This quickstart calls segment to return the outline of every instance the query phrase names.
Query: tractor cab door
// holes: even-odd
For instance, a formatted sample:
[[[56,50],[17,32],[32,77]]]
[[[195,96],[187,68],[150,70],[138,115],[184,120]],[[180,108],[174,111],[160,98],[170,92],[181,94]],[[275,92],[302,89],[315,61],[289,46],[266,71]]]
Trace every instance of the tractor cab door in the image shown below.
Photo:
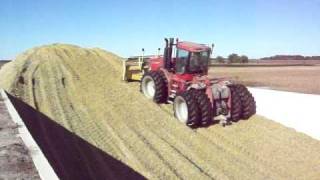
[[[177,49],[176,52],[177,56],[175,60],[175,69],[176,73],[181,74],[183,74],[187,72],[187,67],[190,55],[189,51],[188,51],[181,49]]]
[[[190,73],[202,73],[206,74],[208,70],[209,60],[209,58],[210,52],[206,51],[201,51],[203,52],[192,52],[190,56],[190,59],[188,69]]]

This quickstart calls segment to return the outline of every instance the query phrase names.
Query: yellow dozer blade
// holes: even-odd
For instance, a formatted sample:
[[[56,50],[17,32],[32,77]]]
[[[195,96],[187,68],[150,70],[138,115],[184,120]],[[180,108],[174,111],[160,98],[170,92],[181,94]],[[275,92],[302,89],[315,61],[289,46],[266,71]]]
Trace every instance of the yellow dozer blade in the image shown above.
[[[149,69],[149,67],[148,62],[149,58],[144,56],[137,56],[135,57],[131,57],[127,59],[127,60],[123,62],[123,80],[126,81],[140,81],[144,73],[148,71]]]

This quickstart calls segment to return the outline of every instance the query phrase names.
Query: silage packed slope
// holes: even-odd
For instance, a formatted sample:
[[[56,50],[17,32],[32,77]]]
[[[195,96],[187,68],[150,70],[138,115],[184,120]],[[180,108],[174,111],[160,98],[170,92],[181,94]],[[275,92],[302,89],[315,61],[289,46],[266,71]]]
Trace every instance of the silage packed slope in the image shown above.
[[[56,121],[68,129],[114,157],[124,162],[143,175],[149,178],[171,179],[176,178],[192,179],[199,178],[208,179],[212,178],[223,179],[233,178],[240,179],[286,179],[300,178],[318,179],[320,170],[320,146],[319,142],[273,122],[259,117],[255,117],[246,122],[243,121],[227,128],[223,128],[218,125],[203,129],[192,130],[179,123],[172,117],[171,105],[158,106],[147,100],[139,93],[137,84],[127,84],[121,81],[121,58],[99,49],[86,49],[70,45],[56,44],[32,49],[21,55],[13,62],[6,65],[0,72],[0,85]]]

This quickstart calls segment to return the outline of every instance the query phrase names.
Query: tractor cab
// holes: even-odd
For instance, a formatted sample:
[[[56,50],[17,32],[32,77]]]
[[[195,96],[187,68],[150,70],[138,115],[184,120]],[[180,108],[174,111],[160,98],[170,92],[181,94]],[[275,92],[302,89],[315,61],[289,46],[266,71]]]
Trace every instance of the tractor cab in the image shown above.
[[[176,57],[174,60],[175,68],[175,72],[178,74],[207,74],[210,55],[211,50],[209,47],[204,45],[187,42],[178,42],[176,48]]]
[[[170,40],[165,39],[166,43],[166,48],[165,46],[163,60],[164,68],[177,74],[207,74],[208,69],[208,65],[211,52],[211,48],[203,44],[198,44],[190,42],[179,42],[177,39],[175,45],[173,42],[173,38],[170,38]],[[172,56],[172,51],[176,52],[173,59]]]
[[[129,58],[123,62],[123,80],[130,81],[138,81],[142,79],[143,74],[149,71],[156,71],[161,68],[165,69],[169,72],[173,73],[179,76],[181,75],[185,75],[191,78],[194,75],[207,75],[208,69],[209,59],[213,46],[212,44],[212,48],[206,45],[183,41],[179,42],[177,38],[175,44],[173,38],[167,39],[166,37],[165,42],[166,42],[163,56],[160,55],[160,48],[158,48],[158,55],[148,56],[144,56],[144,49],[142,49],[142,56],[134,56]]]

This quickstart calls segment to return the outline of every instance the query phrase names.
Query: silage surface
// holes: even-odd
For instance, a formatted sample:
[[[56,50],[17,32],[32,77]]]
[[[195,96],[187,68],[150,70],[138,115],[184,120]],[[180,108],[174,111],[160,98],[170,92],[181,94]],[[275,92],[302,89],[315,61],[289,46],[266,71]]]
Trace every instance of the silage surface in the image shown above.
[[[0,86],[21,99],[80,137],[126,164],[147,178],[156,179],[279,179],[318,179],[320,175],[320,143],[312,138],[269,120],[256,116],[247,121],[241,121],[225,128],[219,125],[193,130],[178,122],[172,115],[171,105],[157,105],[143,97],[139,92],[138,83],[126,83],[121,81],[122,66],[120,57],[100,49],[88,49],[66,44],[54,44],[31,49],[20,55],[12,62],[5,65],[0,72]]]

